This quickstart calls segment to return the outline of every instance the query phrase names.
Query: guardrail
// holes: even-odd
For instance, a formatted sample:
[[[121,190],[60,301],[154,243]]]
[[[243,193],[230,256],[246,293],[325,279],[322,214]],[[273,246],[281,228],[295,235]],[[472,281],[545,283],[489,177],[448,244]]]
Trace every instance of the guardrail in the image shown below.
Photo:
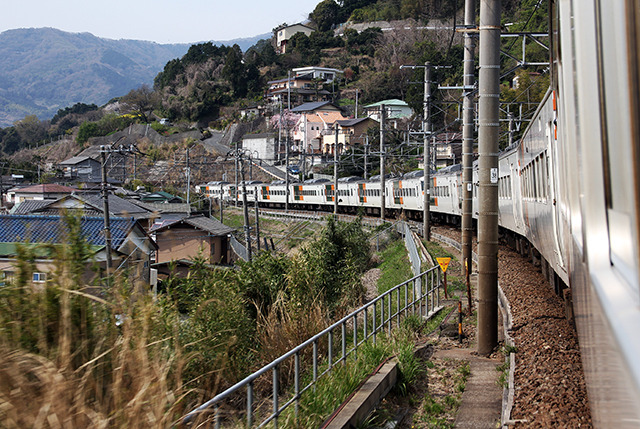
[[[270,423],[277,429],[279,417],[293,404],[296,419],[299,413],[301,396],[315,385],[321,377],[330,373],[337,364],[345,363],[350,356],[357,356],[358,348],[368,341],[376,342],[378,333],[389,332],[400,325],[401,319],[409,314],[417,314],[421,317],[428,318],[440,309],[440,300],[441,272],[438,267],[434,267],[400,284],[380,295],[370,302],[349,314],[314,336],[187,414],[184,418],[185,423],[213,419],[215,427],[219,428],[225,422],[231,425],[242,424],[237,420],[246,420],[246,427],[262,427]],[[228,401],[238,402],[239,397],[244,396],[245,410],[229,414],[225,406],[230,407]],[[266,389],[268,396],[257,405],[255,384],[258,379],[262,385],[261,391],[265,391],[264,383],[271,384]],[[293,379],[289,386],[283,386],[283,372],[293,370]]]
[[[402,233],[404,236],[405,246],[408,252],[414,275],[416,275],[421,272],[421,267],[422,261],[412,234],[411,230],[409,226],[406,222],[402,222]]]
[[[248,252],[246,246],[245,246],[241,243],[232,235],[230,239],[230,243],[233,250],[239,257],[245,261],[248,261]]]

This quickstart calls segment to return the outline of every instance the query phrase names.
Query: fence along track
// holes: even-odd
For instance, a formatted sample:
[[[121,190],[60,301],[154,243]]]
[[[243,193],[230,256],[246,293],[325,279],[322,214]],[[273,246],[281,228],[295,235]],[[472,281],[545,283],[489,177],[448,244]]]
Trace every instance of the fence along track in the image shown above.
[[[350,356],[356,357],[358,348],[368,341],[376,342],[378,333],[388,333],[395,327],[400,326],[401,319],[415,313],[422,318],[428,319],[442,308],[440,304],[441,272],[438,267],[433,267],[392,288],[333,324],[314,336],[216,396],[186,415],[183,421],[190,423],[196,420],[211,418],[212,412],[215,427],[219,428],[223,422],[223,410],[226,400],[236,397],[244,389],[245,409],[243,418],[246,422],[247,427],[262,427],[270,423],[277,429],[279,416],[293,404],[296,419],[298,416],[301,396],[315,385],[318,379],[330,373],[337,364],[345,363]],[[259,378],[263,380],[271,372],[270,398],[266,400],[271,405],[269,413],[261,410],[262,421],[256,422],[253,418],[261,418],[256,412],[255,383]],[[280,382],[283,377],[281,367],[293,367],[293,385],[282,387]],[[303,386],[305,378],[311,380]],[[234,420],[227,420],[230,424],[234,424]],[[402,225],[395,228],[406,228]],[[404,235],[412,237],[410,233]]]

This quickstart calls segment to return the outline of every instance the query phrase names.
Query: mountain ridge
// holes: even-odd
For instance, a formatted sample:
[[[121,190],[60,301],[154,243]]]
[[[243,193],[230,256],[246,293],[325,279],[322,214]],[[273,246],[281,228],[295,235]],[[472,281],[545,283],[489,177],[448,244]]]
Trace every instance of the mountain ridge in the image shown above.
[[[68,107],[78,102],[101,105],[113,98],[124,95],[129,91],[145,84],[152,85],[155,77],[163,68],[168,61],[183,56],[192,44],[160,44],[156,42],[125,39],[118,40],[101,38],[89,33],[72,33],[52,28],[25,28],[8,30],[0,33],[0,127],[9,126],[28,115],[36,114],[41,120],[49,119],[61,108]],[[252,37],[212,43],[220,45],[238,44],[243,51],[268,35],[260,35]]]

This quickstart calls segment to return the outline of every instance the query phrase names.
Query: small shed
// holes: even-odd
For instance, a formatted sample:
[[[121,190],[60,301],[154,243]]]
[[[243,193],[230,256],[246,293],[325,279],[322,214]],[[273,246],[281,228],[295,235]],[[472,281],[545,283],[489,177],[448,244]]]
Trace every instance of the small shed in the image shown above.
[[[179,262],[183,260],[192,260],[198,256],[203,256],[210,265],[227,265],[231,263],[231,249],[229,243],[229,237],[235,230],[214,219],[203,216],[190,216],[179,220],[167,221],[154,225],[150,231],[158,246],[154,268],[158,268],[158,274],[166,276],[176,273],[170,271],[170,264],[174,262],[179,275],[185,275],[188,271],[188,265]]]

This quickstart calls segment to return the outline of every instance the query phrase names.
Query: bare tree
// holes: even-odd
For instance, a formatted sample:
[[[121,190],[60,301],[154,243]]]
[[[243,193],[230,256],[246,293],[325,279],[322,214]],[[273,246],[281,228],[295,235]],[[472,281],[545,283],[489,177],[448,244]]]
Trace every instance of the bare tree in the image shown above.
[[[141,116],[144,122],[148,122],[148,117],[147,115],[160,105],[160,99],[159,94],[155,92],[152,88],[145,84],[140,87],[140,88],[132,90],[121,99],[122,103],[127,105],[131,112],[135,112]]]

